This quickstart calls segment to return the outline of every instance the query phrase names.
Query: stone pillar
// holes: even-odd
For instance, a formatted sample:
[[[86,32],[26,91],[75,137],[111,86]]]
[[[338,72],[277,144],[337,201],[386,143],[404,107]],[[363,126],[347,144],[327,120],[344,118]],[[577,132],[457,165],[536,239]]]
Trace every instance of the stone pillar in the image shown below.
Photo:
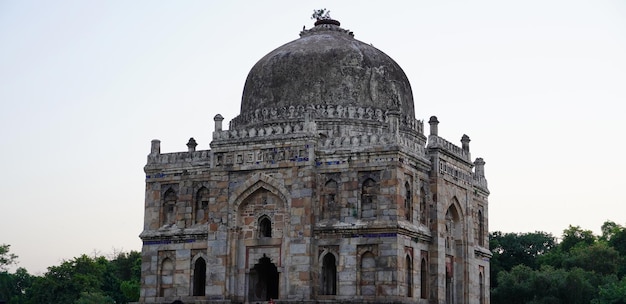
[[[467,153],[469,153],[469,149],[470,137],[465,134],[464,134],[461,139],[462,146],[462,150]]]
[[[155,139],[151,141],[151,149],[150,156],[155,156],[160,155],[160,141],[161,140]]]
[[[196,149],[197,143],[193,137],[191,137],[186,145],[187,145],[188,149],[188,152],[194,152]]]
[[[222,115],[218,114],[214,117],[215,127],[215,132],[222,131],[222,122],[224,119]]]
[[[397,135],[399,134],[400,114],[400,112],[393,110],[395,111],[389,111],[388,115],[389,119],[389,123],[390,133]]]
[[[484,166],[486,162],[482,159],[484,158],[477,158],[474,163],[475,167],[475,174],[480,177],[485,177]]]
[[[430,128],[430,135],[438,136],[438,126],[439,122],[436,116],[431,116],[429,120]]]

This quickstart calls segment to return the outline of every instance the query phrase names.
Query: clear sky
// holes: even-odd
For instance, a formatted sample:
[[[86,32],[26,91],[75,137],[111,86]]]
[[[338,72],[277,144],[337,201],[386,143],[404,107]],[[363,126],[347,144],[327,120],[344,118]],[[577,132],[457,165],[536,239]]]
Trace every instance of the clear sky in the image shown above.
[[[472,157],[484,157],[490,189],[489,224],[490,231],[519,232],[546,231],[558,236],[570,223],[597,232],[605,219],[626,225],[626,140],[626,108],[626,1],[287,1],[57,1],[4,0],[0,4],[0,243],[11,244],[11,251],[19,255],[19,265],[34,275],[77,255],[141,249],[144,193],[144,167],[152,138],[162,140],[162,152],[186,151],[186,141],[193,136],[199,144],[198,149],[209,149],[214,116],[219,113],[228,121],[238,114],[246,74],[257,60],[278,46],[297,38],[303,26],[312,27],[312,10],[324,7],[359,39],[384,51],[401,65],[412,84],[417,118],[427,121],[431,115],[439,116],[439,134],[458,145],[462,134],[470,135]]]

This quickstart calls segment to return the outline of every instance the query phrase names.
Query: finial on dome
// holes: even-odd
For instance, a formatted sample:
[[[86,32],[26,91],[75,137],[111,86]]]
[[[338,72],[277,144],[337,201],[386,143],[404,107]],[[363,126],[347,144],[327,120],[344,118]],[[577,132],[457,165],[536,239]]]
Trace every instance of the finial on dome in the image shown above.
[[[340,26],[340,22],[331,18],[330,15],[330,11],[325,8],[321,9],[314,10],[314,11],[311,17],[311,19],[315,19],[316,21],[313,25],[317,26],[321,24],[330,24],[338,26]]]

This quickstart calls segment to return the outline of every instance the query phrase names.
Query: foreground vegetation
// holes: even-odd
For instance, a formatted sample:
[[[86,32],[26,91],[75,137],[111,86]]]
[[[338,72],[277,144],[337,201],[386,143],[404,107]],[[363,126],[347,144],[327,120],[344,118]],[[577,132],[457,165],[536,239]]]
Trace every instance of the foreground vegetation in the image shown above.
[[[573,304],[580,303],[603,304],[626,304],[626,227],[607,220],[601,227],[602,232],[599,236],[578,226],[568,226],[558,242],[556,237],[544,232],[522,233],[510,233],[494,232],[490,234],[490,248],[493,253],[491,261],[491,304]],[[7,267],[16,262],[17,257],[9,251],[9,245],[0,245],[0,300],[12,304],[66,303],[86,304],[126,303],[139,300],[141,257],[139,252],[119,253],[112,258],[81,256],[52,267],[42,276],[31,276],[24,268],[19,268],[13,273],[7,272]]]
[[[601,227],[602,234],[596,237],[591,230],[584,230],[577,226],[570,226],[564,231],[559,243],[553,235],[544,232],[524,233],[508,233],[494,232],[490,234],[490,248],[493,253],[491,264],[491,304],[560,304],[590,303],[595,304],[626,304],[626,228],[608,220]]]
[[[64,261],[60,265],[49,267],[47,272],[41,276],[30,275],[24,268],[18,268],[14,273],[10,273],[6,270],[7,266],[15,262],[16,256],[9,253],[9,245],[0,245],[0,302],[4,300],[10,304],[70,303],[79,304],[92,304],[125,303],[137,301],[139,297],[141,257],[139,252],[119,253],[113,259],[108,259],[103,256],[93,257],[82,255],[71,260]]]

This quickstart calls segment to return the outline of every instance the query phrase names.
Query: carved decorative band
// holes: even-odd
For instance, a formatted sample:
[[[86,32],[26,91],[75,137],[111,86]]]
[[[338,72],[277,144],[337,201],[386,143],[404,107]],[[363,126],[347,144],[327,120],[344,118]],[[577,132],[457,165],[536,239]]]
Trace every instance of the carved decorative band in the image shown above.
[[[230,124],[230,129],[236,129],[247,126],[289,120],[297,120],[304,121],[307,112],[312,119],[322,120],[327,119],[353,119],[371,121],[382,123],[387,123],[389,118],[389,111],[385,110],[368,107],[333,105],[310,105],[305,107],[304,105],[286,107],[257,109],[253,112],[243,113],[233,119]],[[423,133],[423,121],[415,119],[408,115],[403,115],[400,120],[400,126]]]

